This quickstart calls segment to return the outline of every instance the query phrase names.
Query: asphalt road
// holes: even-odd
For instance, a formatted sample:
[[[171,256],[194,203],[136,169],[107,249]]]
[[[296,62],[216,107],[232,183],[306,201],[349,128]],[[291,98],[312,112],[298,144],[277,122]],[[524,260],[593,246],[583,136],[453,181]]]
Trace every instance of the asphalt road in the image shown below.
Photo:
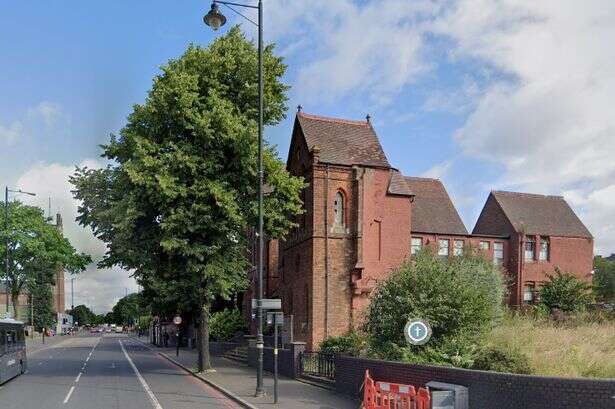
[[[183,371],[143,345],[123,335],[106,334],[102,336],[78,336],[68,338],[50,347],[34,352],[28,356],[29,372],[0,386],[0,409],[45,409],[49,408],[82,409],[206,409],[218,408],[237,409],[235,404],[219,393]]]

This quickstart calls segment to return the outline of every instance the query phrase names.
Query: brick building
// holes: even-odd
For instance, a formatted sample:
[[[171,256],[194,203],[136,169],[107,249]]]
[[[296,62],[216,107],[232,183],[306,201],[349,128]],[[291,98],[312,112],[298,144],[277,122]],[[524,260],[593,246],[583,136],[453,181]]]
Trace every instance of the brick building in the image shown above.
[[[308,185],[302,193],[306,213],[297,218],[298,226],[284,240],[268,242],[265,254],[265,292],[268,297],[281,297],[285,314],[294,316],[294,339],[306,341],[309,348],[315,348],[324,338],[343,334],[361,323],[370,294],[380,280],[421,247],[430,246],[442,257],[456,256],[470,246],[482,249],[487,257],[502,268],[512,282],[510,304],[516,306],[533,299],[533,291],[556,266],[585,280],[592,280],[593,238],[565,201],[559,197],[492,191],[472,233],[468,232],[441,181],[427,178],[405,177],[389,163],[368,116],[365,121],[330,118],[307,114],[299,110],[295,119],[287,164],[288,172],[305,178]],[[524,257],[518,257],[522,248],[528,248]]]

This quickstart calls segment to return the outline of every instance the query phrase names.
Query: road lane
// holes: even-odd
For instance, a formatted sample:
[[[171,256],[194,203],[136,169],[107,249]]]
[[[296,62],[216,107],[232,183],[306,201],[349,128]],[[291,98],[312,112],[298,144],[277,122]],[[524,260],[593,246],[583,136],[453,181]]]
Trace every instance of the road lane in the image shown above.
[[[124,347],[150,388],[154,393],[163,409],[240,409],[237,405],[219,392],[190,375],[180,368],[160,356],[138,341],[130,340],[123,341]]]
[[[70,338],[58,345],[29,356],[29,372],[0,387],[0,408],[5,409],[195,409],[237,409],[234,403],[227,398],[170,363],[142,344],[122,335],[106,334],[102,336],[82,336]]]
[[[28,369],[27,373],[3,385],[0,391],[0,409],[34,409],[59,408],[76,377],[80,371],[87,356],[99,339],[98,337],[76,337],[67,339],[61,343],[39,351],[28,356]]]

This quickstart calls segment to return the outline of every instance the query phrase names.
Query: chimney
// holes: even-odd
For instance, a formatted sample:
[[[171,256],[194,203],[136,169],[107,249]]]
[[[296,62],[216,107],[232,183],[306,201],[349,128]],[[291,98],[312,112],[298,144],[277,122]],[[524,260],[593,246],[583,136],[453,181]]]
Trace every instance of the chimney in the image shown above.
[[[313,160],[314,163],[316,163],[319,161],[320,153],[321,152],[319,147],[316,145],[314,145],[310,150]]]
[[[57,230],[63,231],[63,224],[62,217],[60,213],[57,213],[56,216],[56,227],[59,229]]]

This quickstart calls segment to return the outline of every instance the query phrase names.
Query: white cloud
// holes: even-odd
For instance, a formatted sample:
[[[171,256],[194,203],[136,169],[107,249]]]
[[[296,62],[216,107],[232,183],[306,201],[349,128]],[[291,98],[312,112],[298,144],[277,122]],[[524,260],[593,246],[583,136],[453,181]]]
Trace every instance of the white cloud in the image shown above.
[[[64,115],[59,104],[48,101],[43,101],[35,106],[28,108],[23,118],[18,120],[13,121],[7,125],[0,124],[0,143],[11,145],[19,141],[25,136],[38,133],[37,129],[43,124],[48,128],[56,125],[59,119],[65,119],[68,126],[70,123],[70,118]]]
[[[48,101],[43,101],[34,107],[33,107],[28,110],[28,116],[34,118],[39,117],[43,119],[44,123],[48,126],[54,125],[57,120],[61,117],[62,111],[60,105],[56,103]]]
[[[54,217],[56,213],[62,214],[65,235],[77,250],[90,254],[95,261],[101,260],[106,248],[105,244],[93,236],[90,229],[84,229],[75,222],[77,214],[77,203],[70,192],[72,188],[68,181],[68,176],[74,172],[74,167],[55,163],[49,164],[42,163],[32,167],[17,179],[17,187],[36,193],[37,197],[20,196],[19,199],[26,203],[36,205],[48,211],[48,202],[51,197],[51,213]],[[76,276],[75,285],[75,303],[92,305],[97,313],[108,311],[118,299],[124,296],[126,287],[130,293],[137,289],[134,279],[130,278],[128,271],[118,268],[99,270],[93,262],[86,271]],[[103,165],[96,160],[88,160],[82,162],[79,166],[87,166],[91,168],[98,168]],[[71,302],[70,293],[70,283],[67,279],[66,286],[66,306],[69,307]]]
[[[466,153],[478,158],[502,164],[505,170],[499,185],[515,189],[558,194],[564,192],[597,238],[597,251],[602,252],[615,251],[615,237],[613,225],[615,218],[615,115],[613,99],[615,92],[615,48],[611,45],[615,34],[615,3],[609,0],[579,1],[548,0],[532,1],[461,0],[433,25],[435,32],[452,38],[456,46],[450,55],[456,58],[470,58],[501,71],[500,79],[492,81],[485,91],[478,96],[476,108],[456,135],[456,139]]]
[[[19,121],[13,121],[10,125],[6,126],[0,125],[0,142],[3,142],[7,144],[12,144],[21,138],[23,130],[23,124]]]
[[[282,0],[268,2],[266,11],[268,34],[274,41],[286,42],[288,38],[297,38],[296,42],[285,45],[285,52],[300,54],[307,59],[305,64],[299,69],[296,88],[300,98],[318,100],[334,100],[352,93],[365,93],[377,104],[386,104],[405,87],[429,69],[429,64],[421,54],[425,21],[433,18],[438,9],[433,1],[386,0],[362,2],[358,4],[348,0],[329,1],[319,0],[309,2]]]
[[[450,169],[453,164],[453,160],[449,160],[436,164],[426,171],[421,174],[421,177],[440,179],[444,178],[448,173]]]

